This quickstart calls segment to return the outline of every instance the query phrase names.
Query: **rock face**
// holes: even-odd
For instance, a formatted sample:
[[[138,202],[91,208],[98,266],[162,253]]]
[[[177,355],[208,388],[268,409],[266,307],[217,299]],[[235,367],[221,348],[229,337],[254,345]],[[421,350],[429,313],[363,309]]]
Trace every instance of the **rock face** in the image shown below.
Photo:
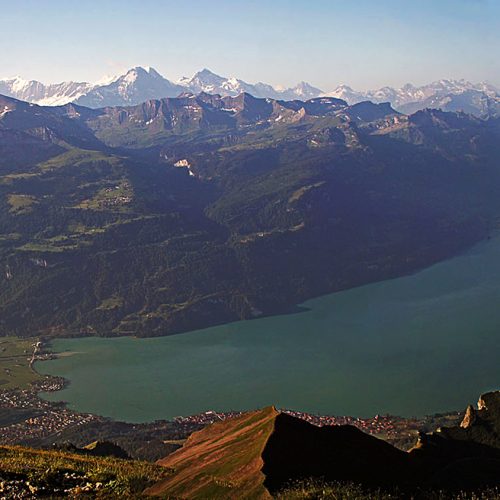
[[[473,425],[476,419],[476,413],[474,407],[471,405],[469,405],[466,410],[466,412],[460,426],[461,427],[466,429]]]
[[[460,426],[443,428],[434,433],[426,435],[421,435],[418,444],[409,452],[410,456],[420,468],[420,472],[425,479],[424,484],[428,486],[444,488],[474,488],[484,485],[500,485],[500,391],[486,393],[480,397],[477,411],[470,404]]]
[[[459,426],[455,427],[447,427],[439,429],[436,433],[429,435],[429,438],[439,443],[446,443],[453,442],[460,446],[483,446],[491,448],[492,455],[498,455],[500,452],[500,391],[483,394],[478,401],[478,408],[476,411],[470,404],[467,409],[463,420]]]
[[[297,418],[279,412],[272,407],[243,415],[237,418],[215,424],[193,434],[182,448],[157,463],[173,470],[169,477],[146,490],[146,494],[187,498],[269,498],[291,481],[309,478],[321,478],[327,481],[347,481],[382,489],[396,487],[402,492],[410,494],[418,489],[469,489],[500,484],[500,391],[483,395],[480,400],[480,408],[477,412],[470,407],[461,426],[443,429],[431,434],[421,434],[417,445],[409,452],[404,452],[351,426],[317,427]]]
[[[487,446],[500,451],[500,391],[486,393],[481,396],[478,402],[478,409],[476,410],[469,404],[463,420],[460,425],[456,427],[442,428],[430,436],[437,437],[442,440],[455,441],[468,444],[471,443],[479,445]]]

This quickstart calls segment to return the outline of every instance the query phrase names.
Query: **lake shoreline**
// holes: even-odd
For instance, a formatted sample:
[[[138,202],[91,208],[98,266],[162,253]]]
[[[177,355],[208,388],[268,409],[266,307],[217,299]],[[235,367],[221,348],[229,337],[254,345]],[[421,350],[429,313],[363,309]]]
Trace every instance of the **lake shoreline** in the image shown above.
[[[105,332],[95,333],[91,331],[67,331],[57,335],[49,337],[51,339],[70,339],[91,337],[92,338],[127,338],[150,339],[187,334],[193,331],[205,330],[242,321],[253,321],[265,318],[269,318],[307,312],[307,303],[329,295],[346,292],[367,286],[413,276],[433,267],[466,254],[476,247],[500,236],[500,228],[493,227],[476,238],[459,243],[452,252],[446,252],[441,255],[428,258],[418,264],[414,264],[408,267],[399,267],[385,274],[377,274],[371,277],[336,286],[329,290],[323,290],[317,293],[307,294],[300,300],[287,304],[281,304],[266,312],[259,311],[259,315],[249,315],[248,317],[217,320],[211,319],[203,325],[170,330],[160,334],[137,334],[116,330],[112,335]]]
[[[198,413],[208,408],[223,411],[242,411],[272,404],[285,408],[299,408],[308,413],[366,416],[379,412],[407,416],[446,412],[462,406],[479,392],[495,389],[500,379],[500,371],[495,364],[500,318],[496,305],[500,300],[500,266],[496,258],[500,243],[499,236],[482,242],[463,254],[410,275],[327,295],[302,303],[300,312],[231,323],[164,337],[91,337],[51,340],[52,351],[59,357],[36,366],[39,372],[62,376],[72,382],[58,395],[75,408],[126,421],[144,421]]]

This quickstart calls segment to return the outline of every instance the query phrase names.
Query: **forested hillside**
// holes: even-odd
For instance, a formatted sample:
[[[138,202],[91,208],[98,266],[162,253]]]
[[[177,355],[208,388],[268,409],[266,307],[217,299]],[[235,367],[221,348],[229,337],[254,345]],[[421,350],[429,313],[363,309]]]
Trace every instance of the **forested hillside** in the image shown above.
[[[0,332],[5,335],[164,335],[233,320],[286,311],[310,297],[407,273],[457,253],[494,232],[500,213],[500,120],[482,120],[465,114],[426,110],[408,116],[397,113],[387,104],[360,103],[350,107],[340,99],[320,98],[305,102],[256,99],[248,94],[232,97],[187,94],[181,97],[151,101],[131,107],[92,110],[74,105],[42,107],[0,96]]]

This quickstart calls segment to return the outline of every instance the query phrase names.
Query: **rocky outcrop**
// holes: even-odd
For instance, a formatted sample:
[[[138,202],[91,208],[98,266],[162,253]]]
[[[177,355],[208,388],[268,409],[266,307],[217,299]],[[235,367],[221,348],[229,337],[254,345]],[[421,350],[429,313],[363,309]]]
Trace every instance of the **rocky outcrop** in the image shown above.
[[[463,419],[460,425],[460,427],[467,429],[473,425],[476,419],[476,412],[473,406],[472,405],[468,405]]]
[[[500,391],[483,394],[479,399],[476,411],[470,404],[467,409],[464,418],[459,426],[440,428],[435,434],[442,439],[450,440],[487,446],[500,451]]]
[[[486,393],[480,397],[477,410],[470,405],[468,406],[463,420],[459,426],[441,428],[430,434],[421,434],[416,446],[409,453],[411,459],[419,469],[423,479],[422,483],[428,486],[444,488],[473,488],[485,485],[500,485],[500,391]]]

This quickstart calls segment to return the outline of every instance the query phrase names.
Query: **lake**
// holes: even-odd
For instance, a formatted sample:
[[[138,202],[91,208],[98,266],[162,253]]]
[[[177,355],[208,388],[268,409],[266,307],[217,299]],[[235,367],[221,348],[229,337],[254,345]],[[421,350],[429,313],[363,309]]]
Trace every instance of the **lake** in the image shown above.
[[[39,372],[65,377],[71,383],[63,391],[41,395],[46,399],[67,402],[70,408],[130,422],[143,422],[211,410],[246,410],[273,404],[279,407],[325,414],[364,416],[388,413],[409,416],[463,409],[469,403],[477,401],[479,393],[500,387],[500,236],[477,245],[467,253],[437,264],[413,275],[376,283],[313,299],[303,304],[307,311],[228,324],[168,337],[147,339],[125,338],[92,338],[55,340],[53,350],[67,355],[35,365]]]

